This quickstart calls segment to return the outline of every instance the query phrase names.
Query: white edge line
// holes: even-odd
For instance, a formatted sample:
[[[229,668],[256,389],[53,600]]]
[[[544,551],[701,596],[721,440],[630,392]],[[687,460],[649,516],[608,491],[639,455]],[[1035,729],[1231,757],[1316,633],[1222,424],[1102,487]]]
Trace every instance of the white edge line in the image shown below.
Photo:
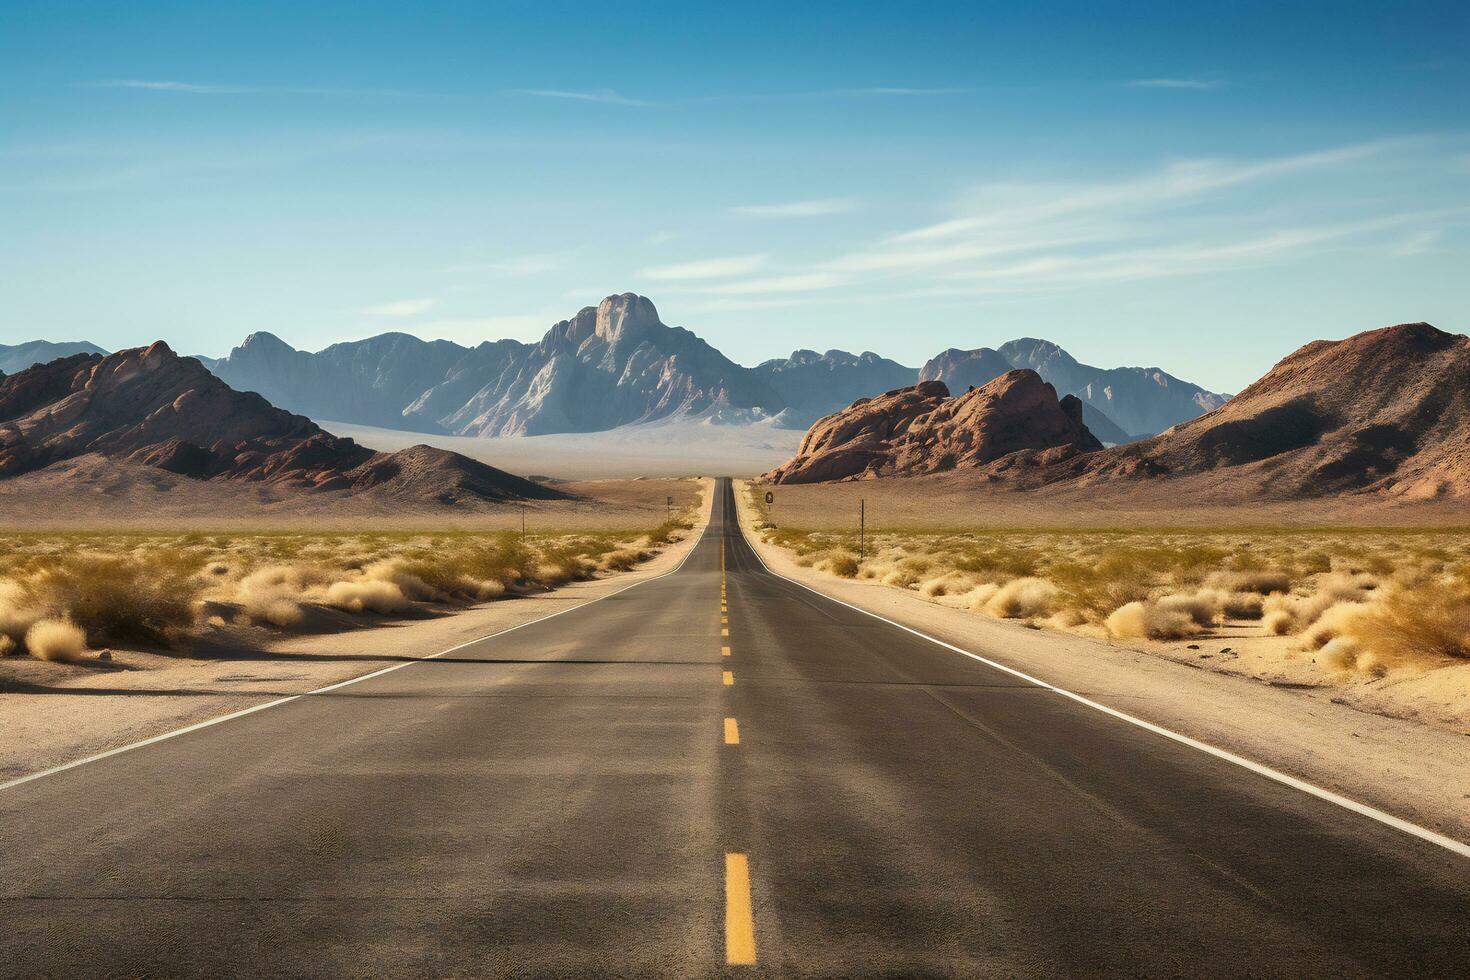
[[[606,594],[544,616],[479,637],[427,656],[392,665],[366,674],[206,720],[99,753],[0,783],[0,791],[171,739],[308,697],[326,693],[376,678],[400,669],[442,657],[459,650],[586,607],[635,588],[677,573],[689,559],[707,534],[709,526],[708,522],[687,553],[673,569],[628,585]]]
[[[1155,724],[1090,699],[1003,664],[966,650],[918,630],[832,596],[770,568],[757,548],[752,543],[749,547],[768,573],[833,602],[876,619],[956,653],[1127,723],[1182,744],[1381,823],[1470,859],[1470,845],[1231,752]],[[737,511],[737,526],[743,539],[745,529],[739,525]]]

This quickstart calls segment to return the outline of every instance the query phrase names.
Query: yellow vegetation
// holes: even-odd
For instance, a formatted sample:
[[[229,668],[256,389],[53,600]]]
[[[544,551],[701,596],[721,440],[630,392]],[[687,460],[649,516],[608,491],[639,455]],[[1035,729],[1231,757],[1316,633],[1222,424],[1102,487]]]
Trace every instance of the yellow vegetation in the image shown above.
[[[1470,535],[1458,530],[1270,529],[1182,529],[1178,530],[868,529],[860,562],[856,531],[809,531],[786,527],[764,530],[765,539],[839,575],[910,590],[936,602],[1004,618],[1022,618],[1058,629],[1075,629],[1121,639],[1175,641],[1228,629],[1281,639],[1283,655],[1300,650],[1326,671],[1373,676],[1403,667],[1422,670],[1470,657]]]
[[[606,572],[630,570],[693,526],[681,518],[649,530],[544,532],[524,540],[512,532],[395,533],[57,534],[35,533],[0,535],[0,656],[21,650],[46,659],[75,659],[90,643],[169,645],[185,634],[234,622],[274,628],[299,627],[311,605],[358,614],[394,614],[416,603],[472,603],[538,590]]]

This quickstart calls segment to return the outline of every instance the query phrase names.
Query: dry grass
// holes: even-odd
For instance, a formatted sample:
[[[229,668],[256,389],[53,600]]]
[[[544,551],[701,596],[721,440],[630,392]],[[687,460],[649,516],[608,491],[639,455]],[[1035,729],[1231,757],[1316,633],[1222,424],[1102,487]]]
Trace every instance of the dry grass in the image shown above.
[[[1162,531],[1103,528],[1097,529],[887,528],[867,531],[860,562],[858,534],[840,530],[807,530],[788,526],[763,531],[767,540],[795,552],[799,561],[843,575],[916,592],[933,601],[1002,618],[1023,618],[1052,627],[1129,640],[1176,641],[1228,631],[1233,635],[1278,638],[1281,658],[1306,657],[1325,671],[1371,678],[1402,667],[1422,670],[1470,658],[1470,533],[1454,529],[1185,528]]]
[[[41,660],[70,662],[81,659],[87,644],[86,633],[73,622],[63,619],[41,619],[30,627],[25,636],[25,645],[31,655]]]
[[[89,641],[95,646],[118,644],[171,645],[213,625],[230,623],[280,629],[301,626],[312,606],[366,615],[402,613],[416,603],[466,604],[540,590],[601,573],[630,570],[692,527],[692,520],[681,518],[649,529],[545,531],[523,538],[515,532],[384,533],[195,533],[180,535],[129,533],[35,533],[0,535],[0,655],[24,651],[46,659],[76,659]]]

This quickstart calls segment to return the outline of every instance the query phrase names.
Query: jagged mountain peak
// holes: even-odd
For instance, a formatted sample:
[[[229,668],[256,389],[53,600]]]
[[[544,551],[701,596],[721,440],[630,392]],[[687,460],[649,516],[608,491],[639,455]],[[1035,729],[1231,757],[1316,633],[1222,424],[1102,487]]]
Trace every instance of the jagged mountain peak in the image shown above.
[[[499,436],[593,431],[709,411],[776,419],[778,425],[799,428],[859,398],[940,376],[956,391],[983,384],[1016,366],[1033,368],[1061,394],[1075,394],[1086,404],[1087,424],[1110,443],[1156,432],[1216,407],[1224,398],[1152,369],[1098,369],[1079,363],[1052,341],[1021,337],[998,349],[951,347],[926,364],[922,372],[869,351],[794,349],[788,357],[767,360],[750,369],[736,363],[691,331],[663,323],[656,305],[647,297],[628,292],[610,295],[553,324],[538,342],[486,341],[472,347],[395,332],[336,344],[314,354],[296,350],[270,333],[256,333],[227,357],[205,363],[233,386],[259,391],[271,401],[314,418],[456,435]]]

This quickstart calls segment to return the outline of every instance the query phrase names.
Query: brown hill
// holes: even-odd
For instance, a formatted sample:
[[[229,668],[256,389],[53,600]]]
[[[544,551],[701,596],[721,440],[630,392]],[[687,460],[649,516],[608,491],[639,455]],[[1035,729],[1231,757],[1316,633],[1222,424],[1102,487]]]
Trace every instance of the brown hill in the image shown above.
[[[1013,370],[954,399],[942,382],[930,381],[855,402],[851,407],[818,421],[806,434],[796,456],[764,477],[776,483],[806,483],[928,473],[982,466],[1022,450],[1040,450],[1047,463],[1103,448],[1082,422],[1082,402],[1071,395],[1059,401],[1053,388],[1032,370]]]
[[[407,499],[445,503],[476,500],[549,499],[565,496],[561,492],[514,476],[455,453],[419,446],[393,454],[378,453],[326,432],[307,419],[275,408],[259,395],[230,388],[193,359],[178,357],[165,343],[109,355],[81,354],[33,367],[0,380],[0,478],[14,476],[87,455],[139,463],[200,480],[255,481],[309,490],[373,490]]]
[[[1216,496],[1296,498],[1356,491],[1420,499],[1466,495],[1470,490],[1470,337],[1445,333],[1426,323],[1408,323],[1367,332],[1339,341],[1316,341],[1296,351],[1222,407],[1147,440],[1036,470],[1026,475],[1026,482],[1089,486],[1121,481],[1185,479]]]

